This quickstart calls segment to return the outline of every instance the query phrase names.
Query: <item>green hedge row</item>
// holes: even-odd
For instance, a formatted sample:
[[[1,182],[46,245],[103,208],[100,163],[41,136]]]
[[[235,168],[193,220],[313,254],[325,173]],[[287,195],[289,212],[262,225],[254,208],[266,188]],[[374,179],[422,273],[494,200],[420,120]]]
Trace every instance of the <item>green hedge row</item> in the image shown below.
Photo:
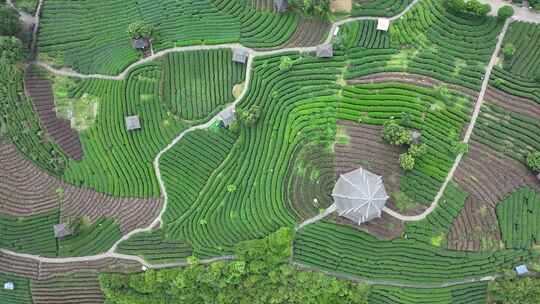
[[[368,301],[369,304],[485,304],[487,300],[487,282],[479,282],[477,283],[465,284],[451,287],[441,288],[422,289],[418,288],[403,288],[380,286],[372,286]]]
[[[157,231],[139,233],[134,235],[127,240],[120,243],[117,251],[122,254],[137,255],[152,263],[159,263],[174,262],[183,259],[192,255],[191,246],[185,242],[174,240],[167,240],[165,233],[166,230],[155,230]]]

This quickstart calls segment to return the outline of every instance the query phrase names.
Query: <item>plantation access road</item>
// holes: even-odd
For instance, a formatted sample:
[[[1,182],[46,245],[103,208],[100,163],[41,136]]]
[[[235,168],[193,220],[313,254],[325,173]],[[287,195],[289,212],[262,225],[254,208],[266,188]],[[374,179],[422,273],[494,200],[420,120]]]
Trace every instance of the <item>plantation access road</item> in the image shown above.
[[[154,159],[153,164],[160,189],[164,198],[164,204],[158,216],[148,227],[136,229],[126,234],[120,239],[105,253],[91,256],[49,258],[36,255],[19,253],[4,249],[0,249],[0,251],[6,254],[39,261],[45,263],[65,263],[94,261],[106,258],[114,258],[135,261],[150,269],[155,268],[177,267],[189,265],[187,261],[161,264],[152,264],[137,256],[116,253],[116,249],[120,243],[137,233],[150,231],[155,228],[162,225],[162,219],[168,203],[168,196],[165,184],[162,178],[159,163],[162,156],[173,147],[188,133],[197,130],[206,129],[219,120],[222,112],[235,107],[244,97],[248,90],[250,84],[253,58],[260,56],[264,56],[290,52],[314,52],[318,46],[306,47],[285,48],[268,51],[260,51],[245,47],[237,43],[231,44],[178,47],[158,52],[146,58],[140,60],[130,65],[119,74],[115,76],[98,74],[83,74],[68,68],[56,69],[49,64],[38,60],[32,62],[54,74],[83,79],[125,80],[131,70],[138,66],[160,58],[169,53],[209,50],[228,48],[245,50],[249,54],[246,69],[246,76],[245,85],[241,94],[224,110],[210,119],[204,124],[193,126],[185,130],[173,139],[171,143],[161,150]],[[476,121],[487,85],[488,80],[502,41],[505,32],[508,27],[509,20],[505,25],[501,34],[491,61],[486,73],[481,93],[476,105],[472,120],[467,131],[469,138]],[[389,214],[399,219],[412,220],[421,220],[435,209],[440,198],[446,186],[453,176],[455,170],[461,159],[461,154],[456,160],[446,180],[431,206],[423,214],[412,217],[403,216],[390,210]],[[356,277],[351,277],[337,273],[322,271],[329,274],[353,280],[358,280],[370,284],[422,288],[432,288],[425,284],[404,284],[397,282],[370,280],[366,280]],[[377,20],[379,17],[352,17],[333,23],[325,43],[331,42],[337,28],[346,23],[365,20]],[[298,229],[306,225],[317,221],[334,211],[335,205],[332,205],[327,212],[299,224]],[[421,0],[415,0],[400,13],[388,19],[392,21],[401,17]],[[219,260],[230,260],[236,257],[228,255],[199,261],[204,264]],[[457,282],[448,282],[437,286],[442,287],[470,283],[470,279]],[[36,15],[38,24],[42,4],[44,0],[40,0]],[[37,26],[36,24],[32,44],[34,47],[37,40]],[[492,280],[496,277],[483,277],[472,280]],[[468,141],[467,135],[464,141]],[[296,264],[299,268],[302,264]]]
[[[471,119],[463,139],[463,143],[468,143],[473,131],[482,106],[492,70],[498,60],[498,55],[500,51],[504,37],[512,20],[510,17],[505,23],[501,32],[498,37],[498,40],[494,51],[489,62],[484,75],[482,84]],[[425,219],[430,213],[434,211],[443,195],[446,188],[453,177],[461,161],[464,154],[462,153],[457,156],[452,167],[432,203],[424,212],[418,215],[410,216],[402,215],[386,207],[383,208],[383,211],[396,218],[403,221],[419,221]]]

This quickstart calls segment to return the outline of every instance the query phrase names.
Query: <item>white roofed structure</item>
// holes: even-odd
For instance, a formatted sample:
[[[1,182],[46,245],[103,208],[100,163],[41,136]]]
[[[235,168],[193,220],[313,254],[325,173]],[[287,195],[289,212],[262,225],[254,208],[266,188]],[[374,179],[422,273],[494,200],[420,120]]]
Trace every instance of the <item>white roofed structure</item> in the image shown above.
[[[234,63],[235,62],[245,64],[248,58],[248,53],[246,50],[242,49],[235,49],[237,48],[233,49],[233,55],[232,59]]]
[[[5,282],[4,285],[4,289],[7,290],[14,290],[14,283],[12,282]]]
[[[219,113],[219,119],[220,119],[223,126],[226,127],[227,127],[232,124],[235,120],[235,111],[234,107],[229,107]]]
[[[141,128],[140,120],[138,115],[133,115],[135,116],[131,116],[125,117],[126,128],[128,132],[129,131],[136,130]]]
[[[388,31],[390,23],[390,20],[386,18],[378,18],[377,29],[377,30],[384,31]]]
[[[332,195],[339,215],[349,219],[358,224],[362,223],[381,216],[382,209],[385,205],[388,198],[381,176],[379,176],[361,168],[360,168],[345,174],[342,174],[338,180],[333,190]]]

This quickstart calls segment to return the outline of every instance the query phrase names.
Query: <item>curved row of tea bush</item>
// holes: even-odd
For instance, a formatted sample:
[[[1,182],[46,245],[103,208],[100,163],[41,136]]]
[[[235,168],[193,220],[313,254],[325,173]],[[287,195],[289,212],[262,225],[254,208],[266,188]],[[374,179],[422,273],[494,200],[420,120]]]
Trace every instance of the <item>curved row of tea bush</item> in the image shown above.
[[[196,1],[186,0],[120,0],[100,1],[88,0],[80,1],[58,0],[45,2],[42,11],[38,44],[41,59],[53,61],[56,66],[66,65],[84,73],[117,74],[128,65],[140,58],[141,54],[133,49],[127,31],[129,24],[140,21],[154,26],[156,33],[153,45],[155,51],[180,46],[202,44],[216,44],[238,42],[250,47],[274,47],[283,44],[292,36],[298,24],[299,16],[291,13],[283,14],[276,14],[272,12],[259,12],[241,0],[200,0]]]
[[[65,180],[77,186],[89,187],[101,192],[115,196],[128,197],[158,197],[160,192],[152,163],[158,152],[186,126],[179,118],[167,113],[163,108],[159,95],[159,85],[161,73],[161,66],[157,63],[152,63],[138,68],[131,72],[126,80],[122,81],[90,80],[84,81],[80,84],[84,88],[78,90],[78,94],[89,93],[100,98],[96,122],[92,127],[80,135],[84,151],[84,158],[79,162],[71,161],[64,175]],[[125,117],[138,114],[140,120],[141,130],[126,131]]]
[[[353,2],[352,12],[350,13],[354,16],[381,16],[390,17],[396,15],[405,9],[413,1],[409,0],[377,0],[373,1],[365,1]]]
[[[245,69],[244,65],[232,62],[232,51],[227,49],[205,51],[176,53],[167,55],[163,60],[163,74],[161,82],[161,91],[162,101],[171,113],[187,120],[200,119],[205,117],[219,106],[235,100],[232,93],[234,85],[242,82],[245,77]]]
[[[294,245],[294,260],[298,262],[326,270],[353,275],[368,279],[387,280],[396,282],[432,284],[476,278],[494,274],[503,270],[512,268],[535,257],[531,251],[523,250],[508,250],[492,252],[473,253],[445,250],[411,239],[397,239],[390,241],[382,241],[366,233],[350,227],[338,225],[326,222],[320,222],[306,227],[298,233]]]
[[[491,17],[474,20],[458,17],[446,11],[442,0],[429,0],[420,2],[402,17],[392,24],[389,31],[390,37],[390,49],[378,50],[372,50],[354,49],[350,51],[351,65],[346,77],[353,78],[383,71],[394,72],[406,72],[433,77],[442,81],[459,85],[476,90],[480,89],[485,68],[494,50],[498,35],[503,25]],[[380,35],[373,30],[371,35]]]
[[[179,143],[166,153],[163,156],[160,162],[160,168],[162,173],[162,177],[167,187],[167,192],[169,200],[166,212],[164,218],[164,222],[173,222],[177,220],[197,201],[197,198],[207,191],[212,191],[206,185],[209,178],[216,172],[231,150],[238,136],[227,130],[219,127],[215,130],[199,130],[188,133]]]
[[[191,256],[192,254],[191,246],[185,242],[174,240],[168,240],[164,230],[156,230],[149,232],[144,232],[136,234],[119,244],[117,252],[124,254],[139,256],[152,263],[160,263],[173,262]]]

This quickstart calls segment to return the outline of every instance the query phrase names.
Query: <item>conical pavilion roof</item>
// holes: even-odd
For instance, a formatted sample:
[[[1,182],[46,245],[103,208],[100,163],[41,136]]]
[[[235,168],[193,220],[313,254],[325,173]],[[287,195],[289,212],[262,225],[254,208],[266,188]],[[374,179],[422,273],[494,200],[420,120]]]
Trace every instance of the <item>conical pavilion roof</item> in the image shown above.
[[[360,168],[345,174],[342,174],[334,187],[332,195],[339,215],[347,218],[359,224],[381,216],[381,210],[385,205],[388,198],[382,179],[382,177],[361,168]]]

